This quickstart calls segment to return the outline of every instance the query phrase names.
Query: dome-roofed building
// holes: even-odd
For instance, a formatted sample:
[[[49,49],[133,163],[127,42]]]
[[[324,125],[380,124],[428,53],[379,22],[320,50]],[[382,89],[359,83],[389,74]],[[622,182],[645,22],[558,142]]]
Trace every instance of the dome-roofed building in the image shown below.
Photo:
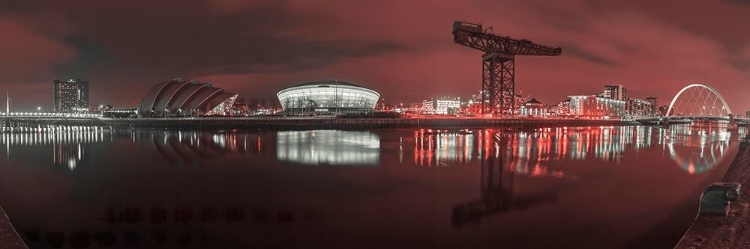
[[[373,90],[362,86],[347,82],[335,80],[325,80],[306,83],[290,87],[282,90],[277,93],[277,97],[285,112],[291,114],[330,113],[352,114],[353,113],[372,113],[379,98],[380,94]]]
[[[520,109],[520,113],[521,115],[525,115],[539,117],[543,117],[548,116],[548,108],[542,103],[534,98],[532,98],[524,103],[521,107]]]
[[[216,88],[207,83],[201,83],[195,80],[185,81],[179,78],[175,78],[158,84],[152,87],[146,95],[144,96],[137,109],[137,114],[141,117],[191,117],[207,115],[225,115],[232,106],[238,95],[237,94],[225,92],[223,88]]]

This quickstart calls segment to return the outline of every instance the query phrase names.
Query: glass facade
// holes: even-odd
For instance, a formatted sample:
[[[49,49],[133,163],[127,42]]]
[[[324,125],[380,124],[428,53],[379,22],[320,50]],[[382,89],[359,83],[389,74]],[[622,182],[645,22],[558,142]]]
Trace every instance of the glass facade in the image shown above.
[[[281,90],[277,95],[280,103],[285,111],[291,113],[327,112],[336,113],[350,113],[373,112],[380,95],[373,90],[349,83],[338,81],[323,81],[309,83]]]

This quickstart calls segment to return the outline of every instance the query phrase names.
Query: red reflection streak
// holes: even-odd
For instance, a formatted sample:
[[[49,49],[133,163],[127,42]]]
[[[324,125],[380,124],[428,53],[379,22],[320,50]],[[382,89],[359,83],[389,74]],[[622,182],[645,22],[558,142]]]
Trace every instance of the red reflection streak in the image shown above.
[[[490,142],[490,136],[486,134],[485,133],[484,137],[484,141],[483,145],[484,149],[484,159],[486,159],[490,158],[490,146],[492,146]],[[484,132],[486,133],[486,131]]]
[[[467,163],[470,162],[470,154],[471,152],[469,150],[470,142],[468,141],[470,136],[466,135],[468,136],[463,136],[465,137],[461,140],[465,140],[464,143],[464,154],[463,156],[465,160]]]
[[[414,164],[422,166],[421,165],[419,162],[419,148],[418,150],[419,138],[417,132],[415,132],[414,139],[414,160]]]
[[[433,147],[434,149],[433,142],[433,137],[434,136],[430,135],[428,137],[428,141],[427,156],[426,154],[427,160],[427,166],[430,167],[432,166],[432,157],[434,156]]]

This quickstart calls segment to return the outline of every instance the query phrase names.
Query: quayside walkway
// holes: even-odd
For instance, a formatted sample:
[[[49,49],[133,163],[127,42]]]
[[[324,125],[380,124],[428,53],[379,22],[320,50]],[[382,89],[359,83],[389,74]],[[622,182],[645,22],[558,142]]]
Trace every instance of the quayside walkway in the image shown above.
[[[22,249],[22,248],[26,249],[28,248],[25,244],[12,225],[9,219],[4,210],[0,206],[0,249]]]
[[[675,248],[679,249],[698,248],[750,248],[750,206],[748,202],[750,199],[750,144],[747,139],[741,143],[737,156],[734,159],[722,180],[724,182],[737,182],[741,183],[741,194],[737,201],[731,203],[731,208],[729,213],[726,217],[714,216],[698,216],[686,233],[679,242]]]

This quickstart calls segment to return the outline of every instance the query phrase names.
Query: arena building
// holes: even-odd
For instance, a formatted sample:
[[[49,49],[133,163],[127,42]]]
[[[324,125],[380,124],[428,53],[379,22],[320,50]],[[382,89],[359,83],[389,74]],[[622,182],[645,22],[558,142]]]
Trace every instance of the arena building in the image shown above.
[[[327,81],[319,81],[306,83],[284,89],[277,93],[278,99],[285,113],[290,114],[305,114],[309,115],[314,114],[362,114],[373,113],[376,104],[380,96],[376,91],[354,84],[347,82],[335,80],[329,80]]]
[[[143,98],[137,109],[138,116],[143,117],[190,117],[214,115],[226,115],[236,99],[238,95],[237,94],[225,92],[223,88],[215,88],[211,84],[201,83],[195,80],[185,81],[179,78],[169,80],[153,86]]]

